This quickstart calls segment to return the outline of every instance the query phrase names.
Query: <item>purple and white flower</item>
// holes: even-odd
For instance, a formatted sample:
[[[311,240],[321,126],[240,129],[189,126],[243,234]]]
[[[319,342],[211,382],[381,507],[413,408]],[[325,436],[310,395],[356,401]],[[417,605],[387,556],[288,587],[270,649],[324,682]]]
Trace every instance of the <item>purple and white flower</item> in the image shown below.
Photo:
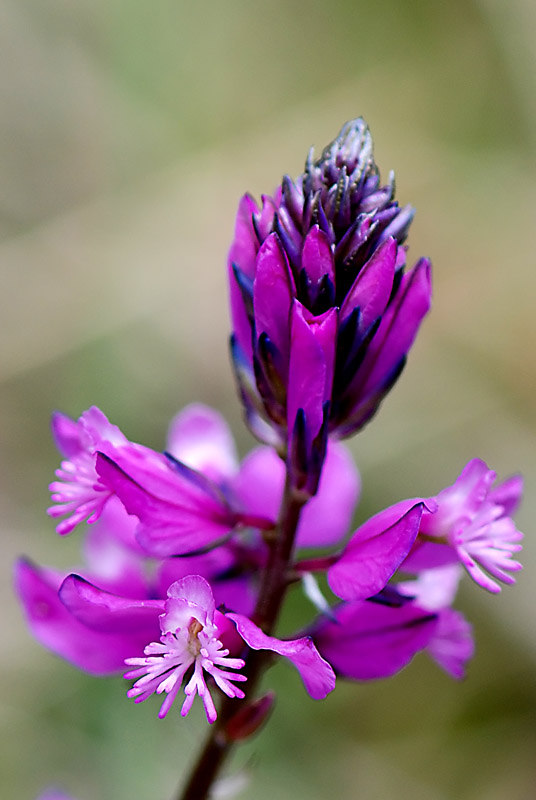
[[[166,455],[130,442],[95,407],[84,413],[77,422],[57,413],[53,423],[58,445],[69,457],[57,474],[64,479],[51,484],[53,499],[59,504],[48,510],[52,516],[69,515],[57,528],[62,533],[69,532],[84,519],[91,523],[96,522],[113,497],[118,498],[128,513],[136,517],[135,541],[144,552],[158,558],[192,553],[220,545],[237,531],[252,529],[266,530],[274,526],[283,492],[285,471],[284,464],[271,447],[256,448],[240,466],[229,428],[218,412],[196,403],[184,409],[171,423]],[[326,467],[323,472],[318,494],[307,507],[298,538],[299,546],[314,546],[332,543],[344,535],[359,493],[359,477],[351,458],[341,444],[328,444]]]
[[[153,642],[145,647],[143,658],[132,657],[125,659],[125,664],[137,668],[127,672],[124,678],[137,680],[127,694],[138,702],[145,700],[154,693],[167,693],[159,713],[160,718],[165,717],[179,692],[186,674],[192,666],[193,671],[184,689],[185,698],[181,710],[182,716],[186,716],[192,706],[196,693],[201,697],[208,721],[212,724],[218,716],[211,694],[205,680],[204,673],[209,675],[221,691],[230,697],[244,698],[244,692],[233,683],[247,680],[242,674],[228,671],[241,669],[245,663],[242,659],[229,657],[229,649],[225,648],[220,639],[225,623],[225,617],[216,611],[214,598],[209,584],[201,576],[189,576],[171,585],[169,589],[164,612],[160,617],[161,636],[159,642]]]
[[[508,584],[516,583],[513,574],[523,567],[513,556],[522,549],[521,541],[524,536],[516,527],[510,515],[515,511],[521,498],[523,485],[521,477],[515,476],[493,488],[496,475],[481,459],[473,459],[466,466],[453,485],[443,490],[434,498],[438,508],[433,514],[425,510],[420,524],[419,535],[413,549],[404,565],[405,570],[417,571],[459,561],[477,584],[493,593],[502,591],[498,581]]]
[[[144,658],[127,658],[126,663],[137,668],[126,673],[124,678],[137,680],[127,694],[139,703],[155,693],[167,693],[159,714],[161,718],[167,714],[178,694],[188,671],[194,669],[184,688],[185,699],[180,712],[184,717],[191,709],[196,693],[201,697],[208,721],[212,723],[217,719],[217,712],[205,676],[209,676],[220,690],[230,697],[243,698],[245,693],[233,683],[247,680],[242,674],[228,671],[241,669],[245,663],[241,658],[230,657],[230,650],[222,644],[221,638],[234,636],[236,645],[237,634],[228,619],[234,622],[243,643],[256,650],[269,650],[288,658],[298,670],[309,694],[315,699],[322,699],[334,688],[335,678],[331,666],[320,656],[310,636],[292,641],[283,641],[267,635],[249,619],[242,615],[229,613],[225,615],[216,610],[210,585],[202,577],[191,575],[169,587],[164,614],[160,615],[161,640],[147,645]]]

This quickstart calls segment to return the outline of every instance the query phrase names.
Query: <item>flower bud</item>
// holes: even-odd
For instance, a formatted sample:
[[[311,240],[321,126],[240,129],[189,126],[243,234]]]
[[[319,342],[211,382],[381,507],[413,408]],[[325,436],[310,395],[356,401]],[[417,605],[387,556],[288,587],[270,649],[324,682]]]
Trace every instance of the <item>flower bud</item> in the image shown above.
[[[348,436],[361,428],[375,413],[381,401],[401,373],[408,352],[430,303],[430,263],[422,258],[411,271],[405,271],[405,240],[414,212],[410,206],[400,208],[394,198],[394,177],[383,187],[373,156],[371,134],[362,118],[346,123],[337,137],[316,160],[311,150],[303,173],[294,181],[286,175],[273,197],[263,196],[260,206],[247,194],[239,205],[234,239],[229,256],[229,269],[233,328],[232,354],[239,387],[251,431],[260,438],[278,446],[281,454],[300,451],[308,462],[322,462],[326,435]],[[306,490],[315,493],[315,475],[309,477]]]
[[[239,710],[231,718],[227,723],[225,727],[225,735],[228,740],[235,742],[247,739],[257,732],[265,723],[273,710],[275,699],[275,692],[269,692],[264,695],[252,701],[244,701]]]

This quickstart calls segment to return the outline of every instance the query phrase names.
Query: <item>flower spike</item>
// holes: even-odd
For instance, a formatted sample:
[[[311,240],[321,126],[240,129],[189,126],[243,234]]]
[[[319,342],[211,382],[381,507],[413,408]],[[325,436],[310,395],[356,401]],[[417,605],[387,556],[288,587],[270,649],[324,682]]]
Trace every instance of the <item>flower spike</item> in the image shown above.
[[[405,359],[430,304],[429,262],[424,258],[406,275],[404,242],[414,213],[411,207],[400,208],[394,199],[394,177],[383,187],[373,156],[372,138],[365,122],[361,118],[347,122],[317,160],[311,150],[303,173],[295,181],[286,175],[279,190],[259,207],[248,194],[241,200],[236,221],[235,238],[229,253],[229,273],[234,350],[240,353],[240,370],[237,375],[249,425],[256,436],[265,434],[259,418],[271,427],[281,449],[291,445],[299,408],[304,410],[313,439],[319,431],[324,406],[329,403],[328,431],[342,437],[359,430],[372,416],[402,370]],[[266,348],[266,336],[273,348]]]

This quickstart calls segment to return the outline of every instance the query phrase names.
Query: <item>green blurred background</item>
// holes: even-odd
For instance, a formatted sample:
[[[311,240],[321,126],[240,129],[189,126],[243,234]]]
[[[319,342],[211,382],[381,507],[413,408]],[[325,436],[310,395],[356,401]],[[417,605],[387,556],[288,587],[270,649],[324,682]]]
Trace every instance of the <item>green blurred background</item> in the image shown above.
[[[183,404],[200,399],[226,412],[244,453],[253,443],[243,428],[228,363],[225,259],[240,193],[272,191],[284,171],[297,175],[311,143],[321,149],[347,119],[363,114],[371,126],[383,175],[396,169],[399,201],[417,206],[409,256],[431,255],[435,268],[435,303],[401,380],[371,426],[351,444],[363,476],[364,494],[356,521],[401,497],[431,493],[452,482],[468,459],[478,454],[503,476],[521,469],[527,477],[527,495],[517,521],[528,537],[519,584],[494,598],[465,581],[459,604],[474,624],[478,648],[466,681],[456,685],[422,656],[392,681],[368,685],[341,685],[323,704],[308,700],[294,673],[280,664],[265,680],[280,690],[275,714],[268,728],[235,758],[233,769],[247,768],[253,780],[240,797],[289,798],[528,800],[536,795],[536,649],[534,512],[536,279],[534,270],[536,10],[533,0],[379,0],[369,4],[357,0],[248,2],[244,0],[2,0],[0,4],[0,128],[2,308],[0,501],[3,513],[0,792],[2,800],[32,800],[46,784],[57,783],[82,800],[169,799],[204,734],[202,714],[157,720],[157,700],[138,706],[125,700],[123,679],[98,680],[85,676],[39,647],[28,634],[11,590],[11,564],[17,553],[28,553],[37,561],[66,568],[78,562],[79,535],[60,542],[46,513],[48,484],[58,460],[48,434],[49,413],[56,407],[75,416],[95,402],[133,439],[160,449],[168,420]]]

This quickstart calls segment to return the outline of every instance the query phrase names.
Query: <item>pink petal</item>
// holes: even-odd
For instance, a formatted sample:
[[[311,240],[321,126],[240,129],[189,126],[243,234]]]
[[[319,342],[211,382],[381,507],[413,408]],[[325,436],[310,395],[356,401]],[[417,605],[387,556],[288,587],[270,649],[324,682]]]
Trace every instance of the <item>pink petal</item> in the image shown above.
[[[360,493],[360,477],[350,452],[344,445],[336,442],[329,442],[317,494],[306,504],[302,512],[298,529],[297,547],[321,547],[335,545],[348,531]]]
[[[385,310],[392,290],[397,253],[397,245],[395,240],[389,236],[377,249],[358,274],[354,283],[346,297],[341,308],[341,323],[345,320],[357,306],[361,309],[360,328],[365,331]]]
[[[135,533],[137,522],[132,516],[128,514],[118,497],[112,495],[97,522],[93,523],[86,531],[83,547],[84,555],[90,560],[94,558],[92,552],[93,536],[95,534],[96,550],[100,545],[100,539],[108,538],[112,542],[119,544],[124,548],[140,556],[145,554],[135,539]],[[97,536],[97,532],[101,532],[101,537]],[[97,553],[95,558],[99,558]]]
[[[321,653],[326,657],[340,676],[360,680],[368,680],[389,677],[407,665],[416,653],[426,647],[433,636],[437,623],[436,615],[422,610],[410,603],[395,607],[369,601],[357,601],[343,604],[336,610],[336,621],[323,623],[315,635],[315,641]]]
[[[132,476],[106,456],[99,453],[97,460],[97,471],[106,485],[115,492],[129,513],[138,517],[140,521],[136,536],[139,542],[150,554],[160,557],[183,554],[201,549],[229,533],[234,523],[234,516],[225,504],[209,493],[210,485],[205,492],[202,485],[197,485],[169,467],[155,469],[149,464],[133,462],[127,465]]]
[[[425,501],[421,499],[403,501],[381,512],[370,519],[356,531],[339,559],[328,571],[327,576],[330,587],[336,595],[346,600],[364,599],[378,593],[385,585],[409,552],[417,535]]]
[[[185,599],[191,604],[196,605],[203,609],[206,613],[208,621],[212,624],[215,610],[215,605],[213,593],[209,583],[204,578],[199,575],[189,575],[172,584],[168,590],[168,598]]]
[[[409,597],[413,598],[419,607],[431,611],[436,611],[450,606],[454,600],[463,570],[459,563],[453,563],[448,565],[422,571],[416,580],[400,582],[396,584],[397,591]],[[403,568],[405,569],[405,562]]]
[[[124,445],[130,444],[118,426],[112,424],[101,410],[97,406],[93,406],[82,413],[79,419],[79,424],[81,428],[91,440],[95,447],[101,442],[107,442],[117,447]]]
[[[522,497],[523,487],[523,479],[521,475],[515,475],[498,485],[488,493],[488,500],[493,503],[502,506],[504,515],[511,516],[516,510]]]
[[[63,582],[59,590],[59,596],[63,604],[74,617],[86,627],[102,632],[113,633],[122,633],[143,630],[147,636],[152,632],[158,632],[158,618],[164,609],[164,600],[135,599],[119,596],[103,590],[78,576],[71,574]],[[145,638],[145,644],[151,639]]]
[[[82,440],[80,428],[78,422],[65,415],[60,412],[54,412],[51,421],[51,427],[54,440],[56,447],[65,458],[70,459],[85,448]]]
[[[324,404],[330,398],[333,378],[337,324],[337,309],[332,309],[316,318],[296,300],[292,304],[291,321],[291,336],[287,410],[287,421],[289,433],[293,431],[298,410],[304,409],[310,440],[316,436],[322,426]]]
[[[422,522],[421,531],[429,535],[443,536],[453,524],[460,518],[469,518],[479,510],[487,495],[496,476],[495,472],[489,469],[481,459],[475,458],[466,465],[454,484],[442,490],[436,497],[438,508],[436,513],[432,515],[424,514]]]
[[[331,667],[321,656],[310,637],[305,637],[291,641],[283,641],[267,635],[257,626],[246,617],[238,614],[227,614],[228,617],[234,621],[241,636],[250,648],[257,650],[270,650],[288,658],[298,670],[307,691],[313,699],[322,699],[335,688],[335,676]]]
[[[276,520],[281,502],[285,478],[285,464],[272,447],[258,447],[251,451],[241,463],[239,473],[232,483],[233,494],[240,504],[243,511],[252,515],[261,516]]]
[[[119,672],[124,668],[124,659],[130,656],[142,656],[144,647],[152,638],[159,636],[157,617],[149,635],[147,629],[125,632],[120,629],[113,632],[101,632],[89,628],[73,616],[59,598],[58,588],[63,578],[50,570],[38,568],[27,562],[21,560],[16,567],[15,579],[16,589],[23,606],[29,627],[32,633],[40,643],[79,668],[95,675],[104,675]]]
[[[296,541],[298,547],[320,547],[336,544],[348,531],[360,491],[360,478],[352,457],[345,446],[337,442],[329,441],[319,486],[317,493],[305,506],[301,515]],[[242,463],[239,474],[233,483],[233,489],[244,511],[254,515],[277,519],[285,481],[285,467],[283,462],[272,448],[260,447],[249,453]]]
[[[434,634],[427,646],[427,650],[433,659],[449,674],[456,679],[462,679],[465,674],[466,663],[474,654],[474,644],[471,625],[465,619],[462,614],[446,607],[440,614]]]
[[[171,422],[168,435],[167,449],[175,458],[195,470],[202,473],[215,482],[221,483],[230,479],[237,472],[238,464],[233,437],[227,424],[221,414],[207,406],[200,404],[191,404],[181,411]]]
[[[84,539],[83,550],[88,568],[84,575],[91,574],[91,581],[98,584],[102,588],[115,594],[124,595],[136,598],[146,598],[148,594],[148,582],[146,572],[146,558],[142,554],[141,547],[136,549],[124,545],[120,538],[115,536],[115,530],[103,524],[102,519],[89,528]],[[132,517],[128,517],[124,509],[120,506],[122,513],[127,520],[135,526],[135,521]]]
[[[260,249],[257,258],[257,266],[254,283],[254,307],[256,336],[266,333],[280,355],[280,364],[287,367],[281,372],[284,380],[288,366],[289,330],[289,317],[292,297],[290,273],[287,258],[281,246],[278,236],[274,233],[267,238]]]
[[[318,225],[314,225],[309,231],[303,243],[302,256],[302,267],[306,272],[312,284],[319,284],[326,274],[334,285],[335,282],[334,267],[334,260],[332,250],[326,235],[320,229]]]

